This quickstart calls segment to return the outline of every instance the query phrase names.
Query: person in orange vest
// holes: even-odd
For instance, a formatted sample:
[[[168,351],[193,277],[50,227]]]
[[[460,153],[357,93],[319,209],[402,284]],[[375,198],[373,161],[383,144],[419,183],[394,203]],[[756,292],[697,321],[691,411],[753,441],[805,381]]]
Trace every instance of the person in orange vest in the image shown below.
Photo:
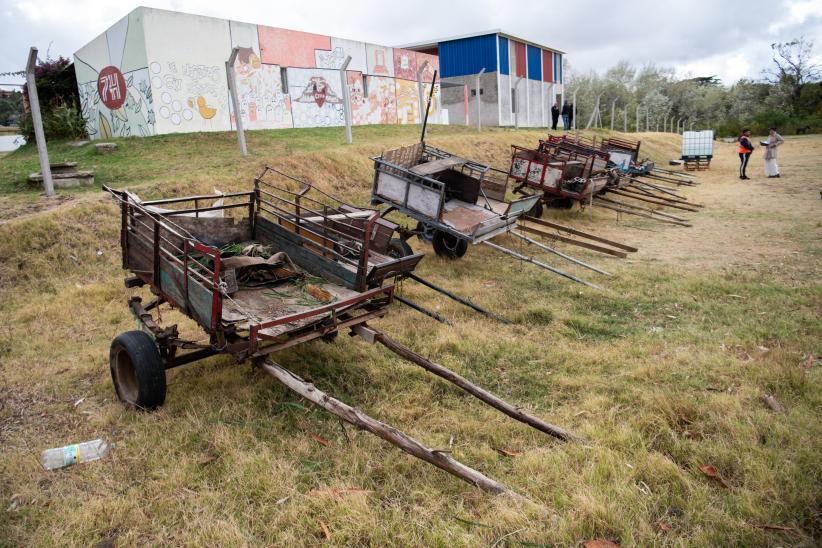
[[[743,129],[742,134],[738,139],[739,147],[738,151],[739,153],[740,161],[739,178],[743,180],[749,179],[746,174],[746,170],[750,156],[754,149],[754,147],[750,139],[751,133],[749,129]]]

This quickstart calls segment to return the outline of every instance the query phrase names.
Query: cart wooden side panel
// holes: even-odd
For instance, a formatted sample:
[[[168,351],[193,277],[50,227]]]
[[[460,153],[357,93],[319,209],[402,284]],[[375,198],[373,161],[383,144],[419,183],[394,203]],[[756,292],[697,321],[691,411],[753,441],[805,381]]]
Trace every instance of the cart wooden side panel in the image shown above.
[[[297,265],[313,274],[347,287],[354,287],[357,283],[357,273],[355,268],[347,268],[336,261],[324,259],[317,252],[309,250],[304,246],[305,238],[261,215],[256,218],[256,238],[260,243],[273,245],[277,249],[285,252]]]
[[[222,304],[222,297],[213,282],[215,274],[203,265],[208,256],[214,257],[217,252],[183,237],[155,217],[137,209],[133,204],[121,204],[128,210],[123,212],[123,225],[121,237],[124,267],[132,271],[143,281],[206,329],[216,329]],[[224,220],[208,219],[211,223],[224,224]]]
[[[427,184],[421,181],[415,181],[408,178],[403,178],[393,174],[389,170],[378,164],[374,190],[374,194],[389,204],[414,211],[438,221],[441,217],[442,208],[445,201],[444,184],[436,181],[431,181]]]

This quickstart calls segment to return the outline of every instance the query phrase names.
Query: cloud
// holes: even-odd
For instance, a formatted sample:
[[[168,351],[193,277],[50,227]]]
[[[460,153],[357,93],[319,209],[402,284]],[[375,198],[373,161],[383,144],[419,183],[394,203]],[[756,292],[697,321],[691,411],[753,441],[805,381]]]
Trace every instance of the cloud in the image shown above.
[[[531,1],[520,6],[504,0],[423,1],[391,4],[381,0],[364,0],[342,3],[338,0],[313,0],[309,2],[275,2],[260,0],[153,0],[143,5],[393,45],[500,28],[511,34],[564,50],[575,71],[603,71],[623,59],[638,65],[650,63],[673,68],[679,74],[717,74],[728,84],[743,76],[756,77],[770,62],[770,43],[804,35],[817,41],[817,52],[822,51],[822,0],[748,0],[738,3],[697,0],[675,3],[652,0],[629,0],[617,4],[588,0],[565,3]],[[93,0],[0,0],[0,72],[22,70],[29,46],[37,45],[43,57],[50,45],[51,56],[69,56],[139,4]]]

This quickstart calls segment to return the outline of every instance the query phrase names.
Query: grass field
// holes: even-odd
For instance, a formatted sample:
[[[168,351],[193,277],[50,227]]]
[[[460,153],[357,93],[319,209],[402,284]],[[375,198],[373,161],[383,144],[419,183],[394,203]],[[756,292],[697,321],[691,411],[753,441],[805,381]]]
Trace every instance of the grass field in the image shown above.
[[[454,457],[524,494],[533,504],[490,496],[301,401],[261,371],[218,357],[170,372],[167,405],[158,413],[133,413],[116,402],[108,371],[108,347],[114,335],[133,328],[120,266],[118,209],[99,190],[99,184],[127,187],[146,197],[247,188],[264,163],[280,166],[342,196],[367,205],[371,178],[370,153],[417,139],[417,128],[355,127],[355,146],[343,146],[341,129],[249,132],[249,158],[240,159],[233,134],[203,134],[120,140],[117,153],[101,157],[89,146],[49,143],[52,160],[75,160],[95,172],[98,188],[69,192],[46,205],[25,179],[38,163],[31,144],[0,160],[0,432],[4,452],[0,467],[0,545],[91,545],[108,538],[119,544],[251,545],[259,544],[575,546],[594,537],[632,545],[812,546],[822,542],[822,389],[822,288],[820,284],[822,136],[788,137],[779,154],[784,178],[767,181],[758,155],[750,168],[752,181],[738,180],[734,145],[718,143],[713,164],[685,194],[706,206],[688,229],[628,218],[601,209],[545,213],[556,219],[640,247],[639,253],[622,261],[568,247],[560,249],[615,273],[607,279],[531,249],[541,259],[608,288],[597,292],[479,246],[457,262],[442,261],[426,246],[420,274],[516,321],[510,327],[493,323],[407,282],[404,293],[455,321],[449,329],[397,304],[379,326],[398,340],[541,417],[586,437],[587,444],[560,443],[500,414],[383,350],[342,335],[333,345],[318,342],[278,354],[276,360],[332,394],[436,448],[452,447]],[[542,132],[433,127],[429,143],[498,166],[506,165],[510,144],[534,145]],[[104,460],[51,472],[39,467],[41,450],[99,437],[117,444]],[[643,152],[662,164],[679,153],[676,136],[640,133]],[[787,412],[777,413],[762,402],[765,393],[774,395]],[[716,468],[724,484],[699,470],[707,464]],[[519,247],[505,236],[499,243]]]

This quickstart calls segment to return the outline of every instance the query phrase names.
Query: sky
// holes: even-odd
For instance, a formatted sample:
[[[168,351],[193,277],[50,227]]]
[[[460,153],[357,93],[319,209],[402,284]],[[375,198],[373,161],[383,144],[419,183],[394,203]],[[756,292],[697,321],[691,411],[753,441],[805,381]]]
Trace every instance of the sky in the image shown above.
[[[90,0],[0,0],[0,73],[23,70],[30,45],[38,46],[41,58],[71,55],[137,6],[141,5],[293,29],[387,45],[397,45],[494,29],[566,52],[573,71],[603,71],[624,59],[638,66],[649,64],[673,68],[679,76],[717,76],[728,85],[743,77],[760,78],[762,69],[772,65],[770,44],[803,36],[816,42],[815,59],[822,64],[822,0],[747,0],[740,2],[709,0],[690,0],[673,3],[662,0],[624,0],[620,3],[583,0],[563,2],[535,0],[520,2],[508,0],[416,0],[409,2],[378,0],[229,0],[145,0],[141,2]],[[20,82],[19,78],[0,76],[0,84]]]

